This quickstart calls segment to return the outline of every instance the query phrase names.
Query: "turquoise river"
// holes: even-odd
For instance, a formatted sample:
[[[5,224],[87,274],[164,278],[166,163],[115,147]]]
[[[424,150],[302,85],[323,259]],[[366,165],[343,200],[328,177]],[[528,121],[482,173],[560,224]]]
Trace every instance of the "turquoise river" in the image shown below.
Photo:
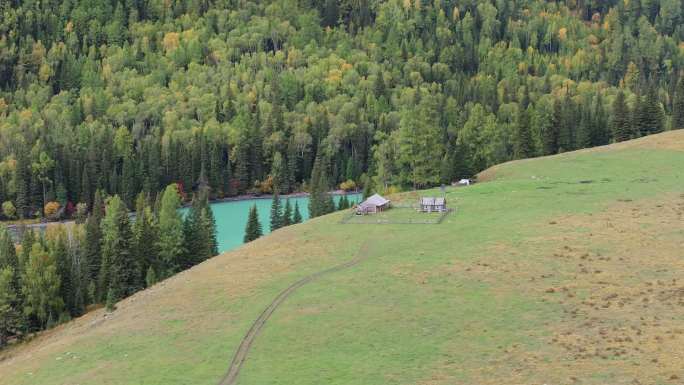
[[[270,212],[272,200],[270,198],[260,199],[250,199],[218,202],[210,204],[216,221],[217,234],[217,238],[219,246],[219,252],[225,252],[236,248],[243,244],[243,239],[249,210],[252,205],[256,203],[260,222],[262,226],[264,234],[270,232]],[[309,198],[305,196],[303,197],[294,197],[288,198],[294,209],[295,201],[299,206],[300,212],[304,220],[309,218],[308,206]],[[357,202],[360,198],[360,194],[350,194],[346,196],[352,203]],[[342,196],[336,195],[334,197],[336,204]],[[285,197],[282,200],[283,207],[285,203]]]

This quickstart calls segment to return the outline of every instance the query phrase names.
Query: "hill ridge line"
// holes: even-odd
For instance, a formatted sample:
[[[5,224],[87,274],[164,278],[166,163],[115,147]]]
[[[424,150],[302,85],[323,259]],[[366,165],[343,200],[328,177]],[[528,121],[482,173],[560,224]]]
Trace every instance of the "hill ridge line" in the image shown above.
[[[249,352],[253,343],[260,333],[268,320],[282,303],[299,288],[325,275],[340,271],[357,265],[368,257],[368,242],[364,242],[358,252],[355,258],[347,262],[341,264],[309,275],[295,282],[279,293],[277,297],[272,301],[253,323],[248,331],[242,339],[238,348],[235,352],[226,375],[221,379],[218,385],[234,385],[236,382],[243,364],[246,360]]]

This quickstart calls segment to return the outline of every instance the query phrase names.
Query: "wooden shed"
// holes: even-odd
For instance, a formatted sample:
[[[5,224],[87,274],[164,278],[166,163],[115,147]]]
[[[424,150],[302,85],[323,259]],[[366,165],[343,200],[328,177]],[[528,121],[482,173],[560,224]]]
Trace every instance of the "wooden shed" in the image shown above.
[[[445,212],[447,209],[446,199],[443,197],[422,197],[419,203],[420,211],[425,212]]]
[[[356,209],[357,214],[363,215],[367,214],[371,214],[384,211],[390,207],[391,202],[378,194],[375,194],[359,204]]]

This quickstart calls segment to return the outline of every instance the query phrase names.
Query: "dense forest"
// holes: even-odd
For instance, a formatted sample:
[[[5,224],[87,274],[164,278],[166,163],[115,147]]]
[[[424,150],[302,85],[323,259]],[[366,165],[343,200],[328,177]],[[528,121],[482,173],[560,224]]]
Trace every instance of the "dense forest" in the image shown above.
[[[275,182],[282,192],[308,190],[316,158],[328,175],[329,187],[371,185],[379,191],[436,185],[469,175],[498,162],[594,146],[684,126],[684,86],[678,78],[684,62],[682,0],[575,1],[437,0],[270,0],[11,0],[0,2],[0,200],[5,218],[74,216],[78,208],[92,210],[95,192],[119,196],[130,209],[139,191],[153,196],[169,183],[178,183],[183,200],[204,172],[210,184],[212,198],[248,193],[270,192]]]
[[[136,217],[132,219],[126,206],[118,195],[106,198],[98,190],[94,195],[93,209],[87,217],[79,217],[75,224],[49,226],[44,234],[27,229],[21,238],[19,247],[15,247],[15,241],[5,226],[0,226],[0,349],[11,339],[22,338],[32,333],[81,315],[93,305],[106,304],[108,310],[113,310],[117,301],[172,275],[218,254],[214,220],[205,187],[193,195],[192,203],[185,215],[180,212],[181,198],[176,184],[171,184],[154,201],[141,192],[136,199]]]

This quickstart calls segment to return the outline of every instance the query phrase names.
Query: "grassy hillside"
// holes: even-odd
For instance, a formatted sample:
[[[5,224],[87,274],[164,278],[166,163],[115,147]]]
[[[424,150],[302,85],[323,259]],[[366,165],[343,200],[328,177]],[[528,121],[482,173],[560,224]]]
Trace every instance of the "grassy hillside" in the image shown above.
[[[448,191],[447,201],[458,210],[439,225],[401,225],[339,224],[342,212],[278,231],[251,244],[208,261],[120,303],[114,314],[96,311],[2,354],[0,369],[2,384],[216,384],[225,372],[235,349],[251,323],[278,293],[299,278],[353,258],[364,243],[369,257],[358,265],[302,287],[278,309],[253,346],[237,383],[244,385],[375,384],[584,384],[681,383],[681,360],[684,355],[684,259],[680,256],[684,237],[684,131],[674,131],[624,144],[501,165],[482,175],[489,182]],[[408,193],[396,199],[411,201],[420,194]]]

